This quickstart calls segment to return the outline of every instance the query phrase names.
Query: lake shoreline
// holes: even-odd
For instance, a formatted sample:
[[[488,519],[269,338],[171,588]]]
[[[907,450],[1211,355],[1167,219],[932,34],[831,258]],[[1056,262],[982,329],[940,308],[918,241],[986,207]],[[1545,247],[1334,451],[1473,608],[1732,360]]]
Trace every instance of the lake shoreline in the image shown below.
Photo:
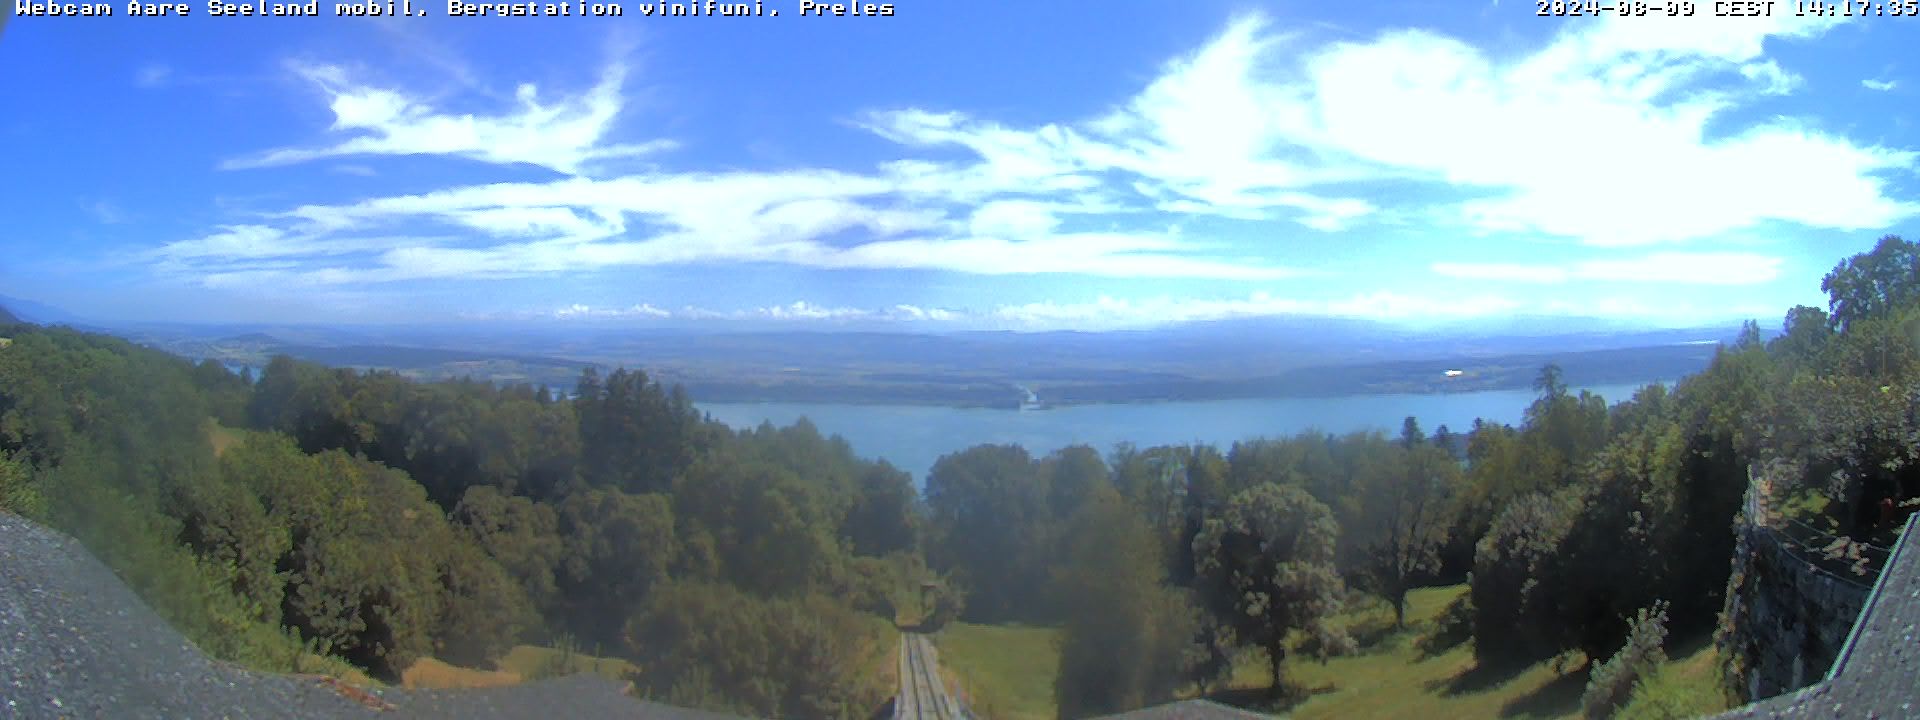
[[[1059,409],[1113,406],[1145,406],[1208,402],[1354,398],[1369,397],[1469,395],[1487,392],[1506,392],[1531,391],[1527,386],[1497,386],[1485,388],[1403,391],[1384,390],[1376,392],[1344,393],[1299,393],[1191,398],[1153,398],[1048,402],[1037,408],[1022,408],[1017,400],[999,404],[943,402],[905,397],[894,399],[855,399],[842,401],[825,398],[814,399],[764,398],[731,399],[715,401],[700,400],[698,395],[689,393],[696,405],[710,404],[736,406],[757,405],[809,404],[857,407],[919,407],[970,410],[994,410],[1010,412],[1041,412]],[[1666,384],[1670,390],[1674,383],[1669,380]],[[1609,405],[1617,401],[1609,397]]]
[[[1231,392],[1172,395],[1120,395],[1106,399],[1071,397],[1049,400],[1046,386],[1035,386],[1044,407],[1027,409],[1031,411],[1107,406],[1128,406],[1212,402],[1278,400],[1321,400],[1364,397],[1469,395],[1478,393],[1532,391],[1531,380],[1477,384],[1472,381],[1423,385],[1392,385],[1368,388],[1332,387],[1283,389],[1266,392]],[[990,401],[951,398],[908,391],[892,394],[869,387],[820,387],[781,393],[752,392],[730,387],[694,384],[684,386],[697,404],[748,405],[777,404],[805,404],[868,407],[920,407],[1022,411],[1020,396],[1009,390],[1004,400]],[[1587,387],[1615,387],[1635,384],[1631,381],[1605,380],[1583,384]],[[1637,386],[1663,381],[1670,389],[1678,380],[1646,381]],[[1083,386],[1069,389],[1085,392]]]

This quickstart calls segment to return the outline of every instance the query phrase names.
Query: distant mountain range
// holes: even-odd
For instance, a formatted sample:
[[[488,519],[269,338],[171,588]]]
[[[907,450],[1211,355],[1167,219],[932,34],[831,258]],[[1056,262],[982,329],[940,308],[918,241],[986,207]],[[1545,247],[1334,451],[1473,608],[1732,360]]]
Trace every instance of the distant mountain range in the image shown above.
[[[1418,330],[1363,320],[1302,316],[1196,322],[1148,330],[922,333],[840,329],[751,330],[637,327],[612,323],[478,322],[406,326],[368,326],[144,324],[109,328],[111,332],[188,357],[257,367],[277,353],[333,366],[388,369],[421,379],[464,377],[571,388],[584,368],[631,367],[686,386],[696,400],[711,402],[849,402],[1017,407],[1029,387],[1048,405],[1248,397],[1446,392],[1526,388],[1548,361],[1560,364],[1570,385],[1602,385],[1676,378],[1705,368],[1719,343],[1734,339],[1737,326],[1645,330],[1597,320],[1519,318]],[[30,321],[87,324],[54,308],[0,298],[1,304]]]
[[[22,321],[45,325],[65,324],[78,327],[88,324],[77,316],[55,307],[21,299],[0,295],[0,309],[4,309],[7,314]]]

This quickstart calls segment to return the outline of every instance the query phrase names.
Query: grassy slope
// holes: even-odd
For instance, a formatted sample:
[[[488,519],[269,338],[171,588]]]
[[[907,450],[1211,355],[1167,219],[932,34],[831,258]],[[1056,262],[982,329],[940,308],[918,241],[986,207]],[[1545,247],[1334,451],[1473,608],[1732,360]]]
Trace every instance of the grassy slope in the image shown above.
[[[1308,718],[1562,717],[1577,714],[1579,694],[1584,687],[1584,673],[1555,674],[1545,662],[1508,677],[1476,672],[1468,644],[1424,660],[1413,644],[1447,603],[1465,591],[1464,585],[1418,590],[1410,597],[1407,631],[1385,633],[1391,614],[1378,604],[1349,614],[1348,625],[1359,635],[1386,634],[1357,656],[1333,659],[1324,664],[1302,657],[1287,661],[1287,676],[1292,684],[1313,690],[1313,696],[1289,710],[1295,717]],[[975,711],[992,720],[1050,720],[1056,715],[1052,692],[1058,663],[1057,629],[1014,626],[990,626],[956,623],[937,635],[942,661],[972,698]],[[1257,697],[1265,692],[1268,674],[1263,657],[1251,652],[1244,656],[1222,697],[1232,699]]]
[[[979,625],[953,622],[934,637],[942,666],[951,673],[950,684],[979,716],[991,720],[1053,720],[1056,714],[1053,691],[1058,662],[1058,630],[1040,627]]]
[[[1378,718],[1577,718],[1587,676],[1576,654],[1567,664],[1568,672],[1556,672],[1550,661],[1512,671],[1492,672],[1477,668],[1469,642],[1428,657],[1415,645],[1450,601],[1467,591],[1464,585],[1415,590],[1409,599],[1407,630],[1390,631],[1391,611],[1380,603],[1348,613],[1348,626],[1363,642],[1362,653],[1321,663],[1305,657],[1288,658],[1286,671],[1290,682],[1311,694],[1288,712],[1298,719],[1359,717]],[[1718,654],[1704,636],[1672,647],[1675,658],[1638,691],[1620,718],[1690,718],[1728,708],[1718,689]],[[1262,657],[1251,654],[1237,669],[1231,685],[1247,697],[1266,687],[1266,666]]]
[[[1620,720],[1665,720],[1679,718],[1693,718],[1726,710],[1730,707],[1729,699],[1721,688],[1720,657],[1707,636],[1668,650],[1674,654],[1674,659],[1638,687],[1633,697],[1616,717]]]
[[[1563,674],[1546,661],[1510,672],[1491,672],[1478,669],[1468,643],[1426,657],[1415,645],[1447,604],[1467,590],[1463,585],[1416,590],[1410,597],[1407,630],[1390,631],[1391,610],[1376,602],[1347,614],[1347,625],[1365,644],[1361,654],[1320,662],[1302,656],[1288,659],[1286,671],[1289,682],[1312,693],[1286,711],[1294,718],[1558,718],[1577,717],[1586,676],[1576,656]],[[971,694],[974,711],[991,720],[1051,720],[1055,713],[1052,690],[1058,660],[1057,629],[955,623],[936,636],[942,662],[960,691]],[[1701,639],[1674,649],[1676,656],[1621,715],[1633,718],[1683,717],[1725,709],[1715,687],[1716,654],[1710,644]],[[1260,654],[1246,654],[1221,697],[1232,699],[1258,698],[1266,689],[1267,669]]]
[[[514,685],[523,682],[521,674],[507,671],[489,671],[455,666],[431,657],[422,657],[402,672],[402,686],[411,689],[443,689],[492,687]]]
[[[1287,660],[1286,675],[1290,682],[1312,694],[1290,710],[1294,718],[1413,718],[1460,717],[1555,718],[1575,716],[1585,681],[1585,672],[1556,673],[1549,663],[1542,663],[1502,674],[1477,669],[1469,642],[1428,657],[1415,645],[1445,606],[1467,589],[1464,585],[1416,590],[1409,598],[1408,629],[1390,631],[1391,611],[1379,603],[1348,613],[1348,626],[1363,643],[1361,654],[1320,662],[1298,656]],[[1266,666],[1257,656],[1237,669],[1232,686],[1245,689],[1266,687]]]
[[[869,648],[868,661],[877,691],[881,693],[883,703],[895,693],[900,683],[898,668],[898,657],[900,645],[900,631],[895,622],[889,622],[882,618],[876,616],[872,617],[874,645]]]

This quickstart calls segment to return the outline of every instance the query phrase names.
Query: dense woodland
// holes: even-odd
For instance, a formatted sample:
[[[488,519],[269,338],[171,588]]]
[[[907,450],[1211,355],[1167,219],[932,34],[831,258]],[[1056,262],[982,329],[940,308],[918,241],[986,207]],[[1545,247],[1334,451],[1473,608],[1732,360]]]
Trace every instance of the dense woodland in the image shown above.
[[[808,424],[736,433],[702,419],[684,397],[633,371],[582,377],[578,400],[562,401],[542,389],[459,382],[416,384],[391,375],[328,369],[277,358],[254,383],[210,362],[197,365],[104,336],[15,324],[0,355],[0,495],[6,506],[76,534],[192,639],[213,654],[269,669],[299,670],[315,656],[339,659],[389,680],[422,655],[483,668],[516,642],[572,646],[634,661],[640,691],[670,702],[781,717],[862,717],[884,702],[890,688],[879,672],[893,656],[886,628],[904,578],[917,577],[915,495],[907,473],[855,458],[844,441],[824,438]]]
[[[1618,695],[1662,637],[1713,632],[1729,586],[1734,522],[1753,461],[1786,463],[1840,531],[1864,539],[1892,526],[1881,501],[1920,497],[1920,247],[1892,236],[1827,276],[1828,309],[1796,307],[1771,342],[1753,324],[1702,373],[1616,402],[1568,389],[1556,367],[1543,368],[1522,424],[1425,429],[1412,417],[1396,432],[1310,433],[1212,447],[1068,448],[1037,458],[1018,446],[977,446],[941,458],[917,493],[910,476],[807,425],[736,432],[700,416],[684,393],[637,372],[585,373],[572,400],[543,388],[467,382],[415,383],[388,373],[331,369],[278,357],[255,379],[98,335],[0,320],[0,504],[75,534],[210,654],[273,670],[349,665],[389,680],[421,656],[482,667],[517,643],[576,646],[633,661],[636,689],[664,701],[770,717],[865,717],[890,693],[891,622],[1022,622],[1063,627],[1057,694],[1062,717],[1084,717],[1155,703],[1217,686],[1243,651],[1269,657],[1273,692],[1288,692],[1281,658],[1354,652],[1357,641],[1328,619],[1352,602],[1379,597],[1402,612],[1409,588],[1467,581],[1470,589],[1429,643],[1470,643],[1481,664],[1519,663],[1566,655],[1592,659],[1596,703]],[[942,580],[932,608],[921,606],[920,582]]]

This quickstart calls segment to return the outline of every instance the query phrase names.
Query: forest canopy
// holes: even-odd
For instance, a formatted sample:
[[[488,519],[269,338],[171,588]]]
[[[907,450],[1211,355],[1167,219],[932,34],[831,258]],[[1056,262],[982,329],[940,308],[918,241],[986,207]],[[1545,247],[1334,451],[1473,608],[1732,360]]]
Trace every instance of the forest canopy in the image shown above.
[[[6,509],[38,517],[81,538],[195,642],[211,653],[265,669],[294,670],[331,658],[390,681],[422,656],[483,667],[518,643],[571,644],[637,660],[641,690],[679,703],[765,716],[860,717],[884,700],[888,690],[870,669],[893,648],[883,631],[915,573],[916,495],[906,472],[855,457],[844,441],[822,436],[809,424],[734,432],[695,413],[684,394],[627,370],[582,377],[579,397],[567,400],[544,388],[465,382],[415,383],[391,374],[331,369],[276,357],[253,384],[212,362],[192,363],[107,336],[14,324],[0,356],[0,495]],[[695,620],[714,624],[706,641],[683,634]],[[823,658],[805,667],[774,661],[797,652]]]

